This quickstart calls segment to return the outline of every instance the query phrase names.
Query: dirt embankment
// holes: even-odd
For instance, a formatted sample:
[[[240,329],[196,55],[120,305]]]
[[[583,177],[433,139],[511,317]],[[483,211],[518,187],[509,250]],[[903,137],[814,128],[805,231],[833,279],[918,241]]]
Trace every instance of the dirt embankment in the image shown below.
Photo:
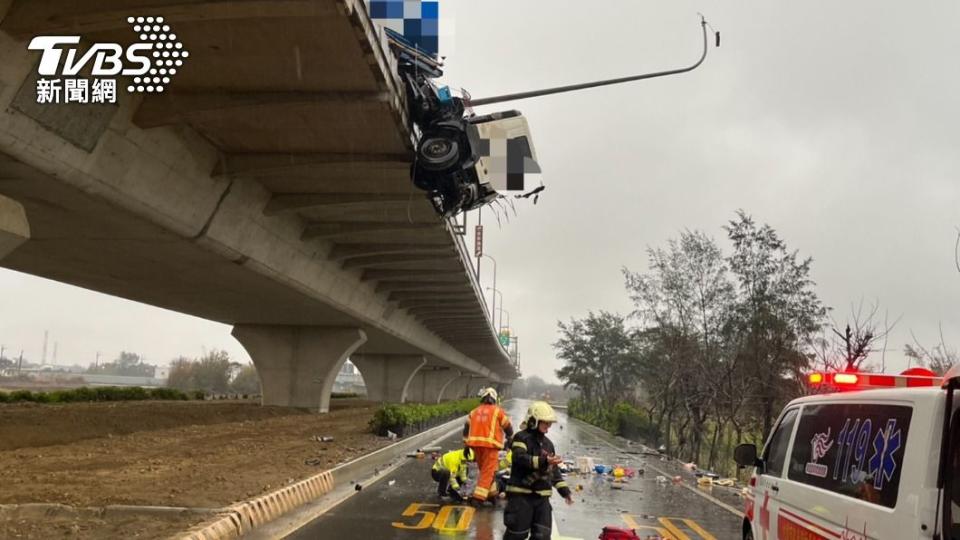
[[[82,508],[117,504],[198,507],[220,507],[267,492],[382,447],[390,442],[366,431],[375,405],[354,400],[335,400],[331,414],[323,415],[277,407],[262,407],[252,402],[128,402],[56,405],[25,404],[0,405],[0,495],[0,504],[31,503],[60,503]],[[64,523],[34,533],[36,523],[0,523],[15,538],[39,538],[48,533],[71,537],[95,537],[105,531],[94,523]],[[136,528],[138,538],[162,536],[152,522]],[[334,442],[322,443],[311,439],[315,436],[334,436]]]

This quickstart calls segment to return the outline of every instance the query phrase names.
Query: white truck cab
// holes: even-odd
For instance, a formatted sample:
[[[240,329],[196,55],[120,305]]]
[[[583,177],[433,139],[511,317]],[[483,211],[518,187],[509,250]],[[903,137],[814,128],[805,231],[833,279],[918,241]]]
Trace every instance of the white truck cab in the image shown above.
[[[953,482],[960,472],[960,431],[954,390],[960,385],[960,365],[941,378],[932,375],[897,375],[844,373],[811,375],[810,382],[819,388],[827,387],[834,392],[803,397],[790,402],[783,410],[759,457],[755,445],[738,445],[734,456],[739,465],[756,467],[745,496],[744,539],[775,540],[960,539],[960,482]],[[950,423],[945,423],[945,411],[950,411]]]

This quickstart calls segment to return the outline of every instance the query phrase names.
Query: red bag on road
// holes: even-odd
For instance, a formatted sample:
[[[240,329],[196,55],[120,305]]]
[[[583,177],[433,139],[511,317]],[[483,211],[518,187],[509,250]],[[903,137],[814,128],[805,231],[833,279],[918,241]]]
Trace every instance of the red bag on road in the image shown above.
[[[640,540],[640,538],[633,529],[629,529],[616,527],[604,527],[598,540]]]

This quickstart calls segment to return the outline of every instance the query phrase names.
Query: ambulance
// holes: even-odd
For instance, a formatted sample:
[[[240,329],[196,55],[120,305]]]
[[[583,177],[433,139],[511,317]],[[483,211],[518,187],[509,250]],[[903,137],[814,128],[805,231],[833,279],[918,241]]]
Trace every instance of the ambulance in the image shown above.
[[[955,391],[960,385],[960,364],[941,378],[926,370],[916,368],[899,375],[842,372],[809,374],[812,395],[792,400],[781,413],[760,455],[753,444],[740,444],[735,450],[735,460],[741,467],[755,467],[745,494],[745,515],[742,526],[743,540],[859,540],[960,539],[960,419]]]

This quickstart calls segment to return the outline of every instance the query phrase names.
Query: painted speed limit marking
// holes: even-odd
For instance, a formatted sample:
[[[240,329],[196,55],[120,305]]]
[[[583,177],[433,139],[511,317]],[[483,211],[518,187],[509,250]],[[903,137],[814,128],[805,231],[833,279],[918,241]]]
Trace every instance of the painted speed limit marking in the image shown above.
[[[400,522],[391,522],[394,528],[410,530],[423,530],[431,528],[444,533],[464,532],[468,530],[474,516],[475,509],[469,506],[455,505],[447,505],[441,506],[437,504],[421,503],[411,503],[401,515],[408,518],[419,518],[408,523]]]
[[[638,533],[644,531],[651,531],[664,538],[672,540],[718,540],[712,534],[707,531],[695,521],[687,518],[665,517],[656,518],[661,526],[645,525],[641,525],[636,521],[635,516],[628,514],[620,514],[623,520],[629,528],[636,530]],[[692,537],[682,530],[677,522],[681,523],[688,529],[693,532],[696,536]]]

